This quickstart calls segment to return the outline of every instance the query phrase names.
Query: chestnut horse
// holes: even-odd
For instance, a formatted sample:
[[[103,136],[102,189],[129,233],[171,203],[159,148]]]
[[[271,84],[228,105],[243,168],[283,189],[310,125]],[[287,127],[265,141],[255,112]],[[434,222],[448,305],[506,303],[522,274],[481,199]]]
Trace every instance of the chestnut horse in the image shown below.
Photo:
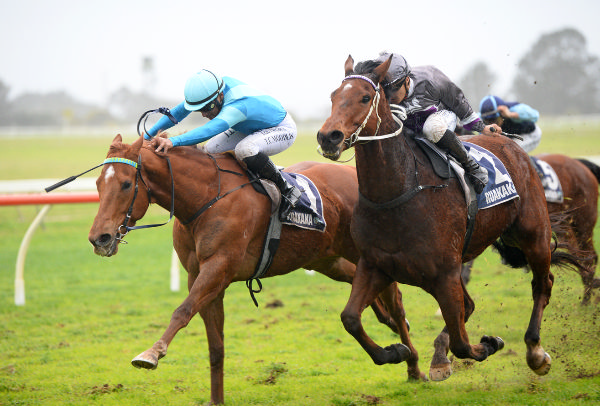
[[[103,256],[116,255],[119,242],[125,233],[124,224],[133,225],[144,215],[150,203],[155,203],[174,213],[173,244],[181,262],[188,273],[189,295],[174,312],[168,327],[160,339],[149,349],[132,360],[133,366],[150,369],[156,368],[159,359],[165,356],[169,345],[178,331],[186,326],[194,315],[199,313],[205,324],[208,342],[211,374],[211,404],[224,403],[223,375],[224,371],[224,347],[223,334],[224,320],[223,297],[229,283],[251,279],[261,253],[271,210],[270,198],[253,190],[244,171],[230,154],[210,155],[194,147],[181,147],[170,150],[168,156],[160,156],[144,145],[142,136],[129,146],[117,135],[110,146],[107,156],[111,163],[105,164],[97,181],[100,200],[98,212],[88,236],[96,254]],[[353,208],[358,198],[358,188],[355,168],[342,165],[303,162],[287,169],[303,174],[314,182],[322,196],[326,230],[322,232],[283,225],[279,247],[265,277],[285,274],[300,268],[313,269],[335,280],[351,283],[358,255],[349,230]],[[385,307],[377,300],[372,307],[380,320],[400,335],[406,346],[399,344],[394,348],[407,357],[409,379],[426,379],[418,367],[418,355],[410,341],[400,293],[394,283],[381,296]],[[212,199],[214,204],[200,215],[193,216]]]
[[[366,63],[359,64],[355,73],[353,60],[350,55],[345,64],[345,80],[331,95],[332,112],[318,133],[317,138],[324,155],[336,161],[345,149],[354,146],[359,187],[359,199],[352,218],[351,231],[360,254],[349,300],[341,315],[343,325],[377,364],[398,362],[397,354],[379,346],[366,334],[361,322],[361,312],[393,281],[420,287],[432,295],[439,304],[446,326],[436,340],[436,346],[447,345],[456,357],[482,361],[503,347],[503,342],[499,337],[483,336],[479,344],[471,345],[464,325],[474,310],[474,303],[461,280],[461,264],[476,257],[499,238],[522,251],[532,271],[533,308],[524,339],[527,347],[526,360],[529,367],[541,376],[549,372],[551,359],[541,346],[540,333],[543,311],[549,301],[554,278],[550,270],[550,264],[568,264],[576,259],[561,251],[553,251],[551,224],[540,180],[526,153],[515,143],[502,135],[473,137],[470,141],[492,152],[502,161],[510,174],[520,197],[478,212],[472,238],[463,256],[468,220],[464,194],[456,178],[442,181],[431,169],[427,158],[406,129],[394,117],[380,85],[390,65],[391,59],[379,65]],[[433,358],[429,376],[435,380],[445,379],[451,371],[449,363]]]
[[[549,214],[558,213],[566,213],[569,221],[563,229],[558,232],[558,240],[568,241],[570,246],[588,255],[582,262],[583,267],[579,271],[584,287],[582,299],[582,304],[588,304],[592,294],[592,290],[600,288],[600,279],[594,277],[596,269],[598,258],[593,241],[593,232],[597,221],[598,211],[598,190],[600,179],[600,167],[592,162],[582,159],[576,159],[560,154],[540,154],[535,156],[550,165],[554,170],[563,190],[564,199],[562,203],[554,202],[547,202]],[[470,272],[473,260],[463,266],[462,275],[466,285],[470,277]]]

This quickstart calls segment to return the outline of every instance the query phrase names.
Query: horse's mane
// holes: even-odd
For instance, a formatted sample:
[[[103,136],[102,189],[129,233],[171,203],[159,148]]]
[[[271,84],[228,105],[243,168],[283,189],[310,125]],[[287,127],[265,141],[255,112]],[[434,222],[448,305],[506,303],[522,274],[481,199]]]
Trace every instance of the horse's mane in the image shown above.
[[[376,68],[380,66],[383,62],[375,60],[368,60],[362,61],[357,63],[354,69],[355,74],[362,75],[366,76],[372,73]],[[389,87],[385,86],[382,86],[387,100],[389,100],[391,96]]]
[[[372,71],[380,65],[381,65],[381,62],[373,60],[365,60],[367,61],[362,61],[357,63],[354,69],[356,74],[363,75],[364,75],[374,72]]]

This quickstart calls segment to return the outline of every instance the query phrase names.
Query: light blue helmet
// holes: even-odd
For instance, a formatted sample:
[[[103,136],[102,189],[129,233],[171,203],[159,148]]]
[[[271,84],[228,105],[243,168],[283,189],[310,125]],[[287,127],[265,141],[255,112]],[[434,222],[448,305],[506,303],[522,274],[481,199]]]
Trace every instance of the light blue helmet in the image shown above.
[[[184,92],[185,102],[184,107],[189,111],[194,111],[202,109],[206,105],[217,97],[224,87],[223,79],[208,70],[203,69],[189,78],[186,82]]]

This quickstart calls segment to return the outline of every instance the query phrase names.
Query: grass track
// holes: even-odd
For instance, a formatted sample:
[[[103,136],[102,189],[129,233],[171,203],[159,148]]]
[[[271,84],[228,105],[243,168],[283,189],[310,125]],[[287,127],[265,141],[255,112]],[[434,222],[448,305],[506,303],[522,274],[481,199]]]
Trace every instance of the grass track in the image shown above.
[[[554,269],[556,277],[553,295],[542,325],[542,343],[553,359],[553,368],[546,377],[537,377],[525,366],[523,337],[531,309],[530,275],[503,267],[493,253],[487,252],[476,261],[469,289],[477,308],[466,328],[474,342],[483,334],[499,335],[507,342],[504,350],[481,363],[454,360],[455,375],[443,383],[407,383],[405,365],[375,366],[343,328],[338,317],[349,295],[349,286],[332,282],[319,275],[309,276],[302,270],[280,278],[265,279],[263,292],[258,295],[260,307],[255,309],[243,284],[233,284],[225,297],[225,341],[226,347],[225,394],[227,405],[556,405],[598,404],[600,400],[600,304],[580,307],[581,283],[577,275]],[[14,264],[20,240],[36,212],[36,207],[0,207],[0,405],[201,405],[209,402],[209,379],[207,347],[202,321],[196,318],[176,338],[156,371],[135,370],[128,362],[157,340],[186,293],[169,291],[170,227],[132,232],[116,257],[102,258],[94,255],[86,237],[96,210],[95,203],[54,207],[32,240],[25,271],[27,303],[23,308],[13,305]],[[89,168],[103,159],[112,136],[93,138],[52,138],[9,139],[5,144],[0,166],[3,179],[66,177]],[[414,287],[402,286],[414,344],[421,355],[421,368],[427,372],[434,338],[442,327],[442,320],[433,316],[438,306],[428,294]],[[599,131],[586,129],[569,141],[562,131],[546,130],[538,152],[562,152],[573,156],[600,155]],[[324,160],[316,155],[314,137],[308,135],[275,159],[284,166],[302,160]],[[366,328],[375,340],[386,345],[399,341],[366,310],[364,317]],[[154,207],[145,218],[145,223],[164,221],[169,213]],[[284,307],[266,306],[280,299]],[[185,274],[181,272],[181,284],[185,287]]]

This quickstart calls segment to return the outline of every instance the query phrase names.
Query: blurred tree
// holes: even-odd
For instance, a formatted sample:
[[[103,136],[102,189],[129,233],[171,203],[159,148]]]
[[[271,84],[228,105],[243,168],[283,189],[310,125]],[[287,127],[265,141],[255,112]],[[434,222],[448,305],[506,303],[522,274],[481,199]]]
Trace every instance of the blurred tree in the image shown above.
[[[544,114],[556,115],[561,114],[587,114],[600,112],[600,63],[597,57],[589,54],[587,50],[586,39],[579,31],[571,28],[567,28],[548,34],[542,35],[529,52],[524,55],[519,62],[516,76],[513,81],[512,90],[517,100],[530,105]]]
[[[8,95],[11,89],[0,79],[0,126],[6,125],[10,125],[10,104],[8,99]]]
[[[477,62],[462,76],[458,83],[458,85],[462,90],[465,96],[475,111],[477,111],[480,100],[487,95],[493,93],[493,84],[496,80],[496,76],[488,67],[484,62]]]

